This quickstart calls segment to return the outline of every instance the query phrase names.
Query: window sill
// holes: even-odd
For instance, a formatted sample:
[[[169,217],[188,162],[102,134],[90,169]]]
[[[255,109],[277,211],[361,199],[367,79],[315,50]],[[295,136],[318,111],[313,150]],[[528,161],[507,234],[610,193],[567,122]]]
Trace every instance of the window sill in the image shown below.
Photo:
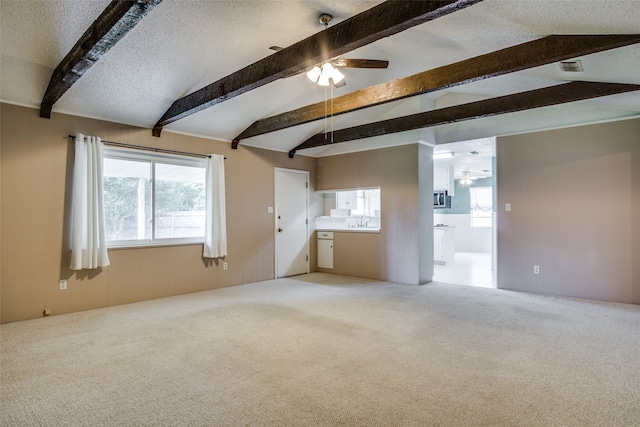
[[[129,249],[148,248],[169,247],[180,246],[201,245],[204,243],[203,240],[198,241],[194,240],[187,241],[184,240],[180,241],[175,241],[173,242],[169,241],[155,242],[133,243],[123,243],[119,244],[107,245],[107,251],[114,250]]]

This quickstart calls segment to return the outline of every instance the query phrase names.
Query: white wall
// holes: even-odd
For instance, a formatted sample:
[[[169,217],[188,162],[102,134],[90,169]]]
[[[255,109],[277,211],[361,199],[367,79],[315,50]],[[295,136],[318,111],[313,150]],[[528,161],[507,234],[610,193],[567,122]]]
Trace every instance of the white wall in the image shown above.
[[[434,224],[444,224],[455,227],[454,233],[455,251],[462,252],[478,252],[491,253],[492,247],[492,228],[470,228],[470,214],[439,214],[434,212]]]

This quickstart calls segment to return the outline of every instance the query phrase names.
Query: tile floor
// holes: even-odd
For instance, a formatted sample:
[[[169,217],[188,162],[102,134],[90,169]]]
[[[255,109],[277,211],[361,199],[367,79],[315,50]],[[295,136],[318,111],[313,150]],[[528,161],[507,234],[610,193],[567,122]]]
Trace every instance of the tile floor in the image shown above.
[[[495,288],[496,284],[495,273],[492,269],[491,253],[465,252],[455,252],[454,263],[447,265],[435,265],[433,280],[439,282],[480,287]]]

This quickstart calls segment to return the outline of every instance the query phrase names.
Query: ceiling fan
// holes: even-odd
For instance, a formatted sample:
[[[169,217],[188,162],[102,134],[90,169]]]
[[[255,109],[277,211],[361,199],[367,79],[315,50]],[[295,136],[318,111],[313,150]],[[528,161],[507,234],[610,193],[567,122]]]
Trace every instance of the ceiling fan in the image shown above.
[[[460,183],[468,187],[475,180],[479,178],[480,177],[476,177],[472,176],[472,172],[468,171],[463,171],[462,174],[463,176],[461,180],[460,178]]]
[[[338,68],[357,68],[380,69],[387,69],[389,62],[385,60],[365,59],[344,59],[336,57],[329,60],[317,64],[309,70],[305,70],[309,79],[313,82],[321,86],[328,86],[331,84],[336,88],[345,86],[344,74]],[[334,16],[324,13],[318,17],[320,23],[327,28],[332,21]],[[271,46],[270,49],[276,51],[284,50],[278,46]]]

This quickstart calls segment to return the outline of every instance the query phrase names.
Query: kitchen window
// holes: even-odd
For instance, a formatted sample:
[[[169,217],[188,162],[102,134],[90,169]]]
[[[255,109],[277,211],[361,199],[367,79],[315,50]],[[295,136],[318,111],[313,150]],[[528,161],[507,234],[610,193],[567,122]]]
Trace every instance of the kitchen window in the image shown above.
[[[492,227],[492,215],[493,211],[492,192],[492,187],[469,187],[470,197],[470,208],[471,228],[484,227]]]
[[[206,199],[205,186],[206,168],[205,159],[119,148],[104,147],[104,202],[107,243],[109,247],[119,247],[175,244],[186,243],[200,243],[204,240]]]
[[[370,188],[368,189],[358,189],[339,191],[324,192],[323,202],[325,214],[316,218],[316,230],[337,230],[360,231],[368,231],[379,232],[381,227],[381,188]]]

